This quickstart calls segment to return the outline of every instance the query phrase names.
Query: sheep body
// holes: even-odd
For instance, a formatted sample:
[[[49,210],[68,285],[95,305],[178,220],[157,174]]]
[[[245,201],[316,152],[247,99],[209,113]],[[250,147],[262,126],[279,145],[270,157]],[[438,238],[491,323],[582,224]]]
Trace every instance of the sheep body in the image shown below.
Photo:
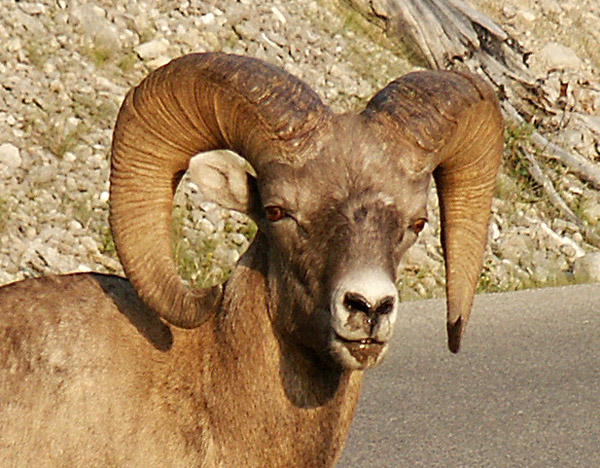
[[[115,245],[128,279],[98,274],[80,274],[29,280],[0,288],[0,467],[116,467],[332,467],[340,454],[356,404],[364,370],[379,363],[387,351],[398,315],[397,267],[404,252],[414,244],[427,219],[426,198],[433,173],[440,200],[442,241],[447,267],[447,322],[450,351],[457,352],[467,322],[483,258],[493,191],[502,148],[503,124],[493,91],[477,77],[445,72],[419,72],[399,78],[380,91],[360,114],[334,114],[304,83],[275,67],[255,59],[223,54],[192,54],[156,70],[126,95],[115,126],[111,159],[110,221]],[[201,191],[228,208],[247,213],[258,225],[257,235],[224,284],[192,290],[178,277],[170,242],[172,198],[175,188],[196,154],[219,149],[234,150],[254,167],[252,172],[223,154],[198,160],[189,172]]]
[[[278,346],[270,333],[259,333],[260,318],[251,310],[233,317],[192,330],[183,330],[165,325],[141,303],[127,281],[119,277],[94,274],[78,274],[65,276],[52,276],[16,283],[0,289],[0,300],[5,310],[14,309],[18,314],[3,314],[0,324],[0,408],[0,466],[21,467],[102,467],[113,466],[146,467],[235,466],[254,467],[330,466],[339,454],[348,428],[360,385],[361,373],[342,375],[332,391],[331,382],[318,381],[310,400],[292,402],[282,385]],[[319,407],[319,399],[330,398],[330,392],[336,395]],[[245,449],[250,446],[263,448],[253,452]]]

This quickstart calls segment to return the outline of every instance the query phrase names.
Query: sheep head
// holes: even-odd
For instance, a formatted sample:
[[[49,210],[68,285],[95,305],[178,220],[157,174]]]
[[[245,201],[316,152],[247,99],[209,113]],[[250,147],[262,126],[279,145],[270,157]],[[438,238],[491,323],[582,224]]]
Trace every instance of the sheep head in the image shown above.
[[[314,351],[325,360],[348,369],[364,369],[378,362],[385,353],[398,314],[398,295],[395,285],[397,264],[426,222],[426,195],[432,173],[436,179],[442,218],[442,242],[446,259],[449,347],[456,353],[467,321],[482,262],[493,190],[501,153],[503,126],[496,99],[488,87],[474,77],[445,72],[423,72],[406,75],[382,89],[359,115],[332,113],[305,84],[275,67],[254,59],[222,54],[195,54],[178,59],[154,72],[128,94],[119,114],[113,139],[111,183],[111,224],[118,252],[126,273],[142,299],[170,324],[189,328],[198,326],[220,308],[222,286],[190,291],[178,278],[170,250],[170,220],[173,192],[194,154],[217,149],[230,149],[249,161],[257,174],[247,174],[243,165],[211,157],[191,166],[197,184],[217,189],[212,196],[224,206],[248,213],[258,224],[261,255],[265,256],[269,311],[278,334]]]

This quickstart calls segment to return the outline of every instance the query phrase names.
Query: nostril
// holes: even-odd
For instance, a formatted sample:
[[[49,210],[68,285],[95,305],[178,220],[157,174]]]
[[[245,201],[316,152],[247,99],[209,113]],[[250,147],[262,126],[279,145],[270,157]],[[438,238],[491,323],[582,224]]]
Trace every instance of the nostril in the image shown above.
[[[395,298],[392,296],[387,296],[378,303],[375,308],[374,313],[376,315],[381,315],[390,314],[394,310],[395,302]]]
[[[344,296],[343,306],[350,312],[361,312],[369,316],[376,316],[388,314],[394,311],[395,299],[393,296],[387,296],[382,299],[373,305],[361,294],[354,292],[347,292]]]
[[[371,310],[371,305],[364,296],[358,293],[351,292],[347,292],[344,296],[343,304],[346,309],[351,312],[362,312],[366,314],[369,314]]]

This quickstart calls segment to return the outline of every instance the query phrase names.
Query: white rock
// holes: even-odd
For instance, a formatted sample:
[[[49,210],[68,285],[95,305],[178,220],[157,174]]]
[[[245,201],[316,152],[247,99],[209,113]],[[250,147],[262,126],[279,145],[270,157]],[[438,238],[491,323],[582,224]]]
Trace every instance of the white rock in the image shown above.
[[[68,224],[69,229],[72,231],[81,231],[83,228],[82,224],[79,221],[75,220],[71,220]]]
[[[41,246],[38,250],[39,255],[41,256],[46,263],[48,267],[52,268],[56,268],[58,269],[61,264],[61,256],[59,252],[55,247],[49,246]]]
[[[63,156],[63,160],[67,161],[72,163],[72,162],[76,161],[77,158],[75,154],[71,152],[65,152],[65,154]]]
[[[214,225],[207,219],[201,219],[198,223],[198,229],[202,232],[208,235],[209,235],[213,234],[216,230]]]
[[[18,4],[21,10],[30,15],[37,15],[42,14],[46,11],[46,7],[42,3],[32,2],[19,2]]]
[[[92,270],[88,266],[83,264],[79,264],[76,269],[76,272],[85,273],[91,272]]]
[[[103,9],[96,5],[90,4],[85,4],[73,7],[70,14],[72,21],[80,26],[86,35],[93,39],[99,45],[111,48],[120,48],[120,40],[118,32],[116,28],[106,17],[106,13]]]
[[[600,252],[596,252],[592,253],[589,253],[584,256],[577,259],[573,265],[573,272],[575,279],[579,282],[600,282]]]
[[[94,253],[98,253],[98,248],[97,244],[95,240],[89,236],[83,236],[80,238],[80,242],[88,251],[89,252]]]
[[[500,229],[497,223],[492,221],[490,224],[489,229],[489,236],[490,236],[492,240],[496,240],[500,237],[501,233]]]
[[[510,5],[506,5],[502,7],[502,12],[505,18],[510,19],[514,18],[516,15],[516,10],[514,6]]]
[[[19,149],[11,143],[4,143],[0,145],[0,166],[4,166],[10,168],[18,168],[22,165],[22,160]]]
[[[598,203],[588,202],[584,204],[583,214],[582,214],[585,219],[592,224],[597,224],[600,220],[600,204]]]
[[[239,233],[233,233],[229,235],[230,240],[236,245],[241,246],[242,246],[248,243],[247,239],[243,234]]]
[[[162,55],[154,59],[150,60],[146,63],[149,68],[151,69],[155,69],[167,64],[171,61],[171,60],[170,56]]]
[[[214,13],[207,13],[209,14],[202,15],[199,19],[202,24],[206,26],[214,24],[216,18]]]
[[[286,24],[287,22],[286,18],[282,12],[275,6],[274,6],[270,8],[276,20],[283,24]]]
[[[558,14],[562,12],[561,5],[555,0],[541,0],[539,1],[542,11],[545,13],[549,13]]]
[[[170,44],[168,40],[164,38],[159,38],[140,44],[133,49],[143,60],[148,60],[155,59],[161,56],[166,54]]]
[[[579,69],[582,65],[582,61],[573,50],[557,42],[549,42],[541,49],[539,53],[533,55],[534,57],[545,65],[547,70],[562,69]]]
[[[236,263],[239,259],[240,255],[237,251],[233,250],[232,250],[228,252],[228,253],[225,260],[227,264],[232,265]]]
[[[536,16],[534,12],[530,10],[525,8],[522,8],[517,11],[516,15],[518,19],[521,22],[527,23],[531,23],[535,22],[536,18]]]
[[[28,239],[34,239],[36,238],[38,234],[36,229],[32,226],[29,226],[23,230],[24,232],[25,237]]]

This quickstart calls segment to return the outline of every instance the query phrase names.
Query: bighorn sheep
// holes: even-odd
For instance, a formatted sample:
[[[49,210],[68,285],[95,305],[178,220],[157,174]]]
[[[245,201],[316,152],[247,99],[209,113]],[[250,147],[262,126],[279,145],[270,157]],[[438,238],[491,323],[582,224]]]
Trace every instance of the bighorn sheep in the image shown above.
[[[43,277],[0,288],[0,467],[332,467],[339,456],[357,401],[364,370],[378,363],[386,351],[398,313],[396,270],[402,256],[426,223],[426,197],[432,173],[437,183],[442,220],[442,238],[447,270],[447,322],[450,350],[457,352],[469,314],[482,263],[492,196],[503,140],[503,122],[493,91],[477,77],[449,72],[415,72],[395,80],[377,94],[360,114],[333,114],[307,85],[281,70],[256,59],[217,53],[186,55],[153,72],[126,96],[116,122],[112,147],[110,220],[117,250],[129,280],[110,275],[86,274]],[[178,277],[171,253],[171,209],[174,190],[194,154],[226,148],[244,157],[255,168],[255,177],[227,159],[203,158],[193,167],[196,182],[224,206],[250,214],[260,230],[225,284],[192,291]]]

